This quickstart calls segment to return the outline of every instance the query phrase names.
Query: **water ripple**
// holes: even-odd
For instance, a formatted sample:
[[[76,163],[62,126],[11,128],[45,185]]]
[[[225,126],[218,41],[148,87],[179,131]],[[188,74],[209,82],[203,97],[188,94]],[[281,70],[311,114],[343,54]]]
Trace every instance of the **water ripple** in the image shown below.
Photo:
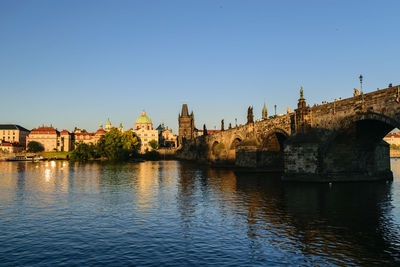
[[[394,162],[395,181],[391,183],[362,183],[334,184],[331,188],[324,184],[299,184],[281,183],[278,176],[261,173],[238,173],[228,170],[216,169],[172,161],[120,164],[93,163],[85,164],[71,164],[67,162],[41,163],[22,163],[0,162],[0,265],[30,265],[39,266],[62,265],[184,265],[211,265],[270,266],[293,265],[305,266],[326,265],[396,265],[400,263],[400,172],[400,163]]]

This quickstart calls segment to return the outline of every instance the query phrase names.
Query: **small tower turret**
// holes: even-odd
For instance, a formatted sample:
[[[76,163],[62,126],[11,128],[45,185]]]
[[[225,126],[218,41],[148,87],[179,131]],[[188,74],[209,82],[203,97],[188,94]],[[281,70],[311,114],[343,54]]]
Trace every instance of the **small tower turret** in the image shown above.
[[[106,131],[110,131],[112,126],[110,121],[108,117],[108,119],[106,123],[105,129]]]
[[[265,101],[264,100],[264,105],[262,111],[262,119],[264,119],[264,120],[268,118],[268,115]]]
[[[298,107],[295,111],[296,132],[304,132],[309,128],[311,127],[311,108],[308,106],[306,104],[303,93],[303,87],[301,87],[300,92],[300,98],[298,101]]]

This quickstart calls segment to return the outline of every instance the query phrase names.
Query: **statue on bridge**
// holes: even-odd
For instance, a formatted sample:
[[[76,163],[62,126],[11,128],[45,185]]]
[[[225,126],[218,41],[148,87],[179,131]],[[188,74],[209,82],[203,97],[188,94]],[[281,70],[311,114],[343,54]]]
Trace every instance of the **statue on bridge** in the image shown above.
[[[355,87],[354,90],[353,97],[358,96],[360,94],[359,91],[359,89],[358,91]]]
[[[205,124],[203,124],[203,135],[207,135],[207,129]]]
[[[221,122],[221,131],[224,131],[224,119],[222,119]]]
[[[253,123],[254,121],[253,111],[253,107],[251,106],[249,106],[248,110],[247,121],[248,125],[249,123]]]

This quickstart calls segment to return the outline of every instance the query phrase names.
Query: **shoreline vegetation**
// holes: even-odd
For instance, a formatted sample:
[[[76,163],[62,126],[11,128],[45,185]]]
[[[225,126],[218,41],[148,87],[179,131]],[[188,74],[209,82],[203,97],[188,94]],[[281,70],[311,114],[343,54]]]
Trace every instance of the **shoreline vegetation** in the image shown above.
[[[89,143],[89,144],[81,142],[77,143],[74,150],[69,152],[54,151],[50,152],[44,152],[42,145],[36,142],[30,142],[28,145],[28,151],[23,154],[28,154],[42,156],[46,160],[68,160],[71,162],[105,161],[116,162],[141,162],[147,160],[158,160],[162,159],[161,154],[155,150],[159,147],[157,141],[149,142],[152,150],[148,150],[144,153],[139,153],[140,145],[139,140],[132,130],[128,130],[123,132],[114,127],[99,139],[96,145]],[[0,160],[5,160],[11,156],[3,153],[0,157]]]
[[[123,132],[114,127],[99,139],[96,145],[92,144],[93,143],[88,144],[81,142],[77,143],[74,150],[67,156],[70,162],[85,162],[93,160],[100,160],[102,161],[106,160],[114,162],[136,162],[146,160],[156,160],[160,159],[160,155],[156,150],[158,146],[157,142],[153,142],[151,148],[153,149],[143,154],[139,153],[140,144],[137,136],[130,130]]]

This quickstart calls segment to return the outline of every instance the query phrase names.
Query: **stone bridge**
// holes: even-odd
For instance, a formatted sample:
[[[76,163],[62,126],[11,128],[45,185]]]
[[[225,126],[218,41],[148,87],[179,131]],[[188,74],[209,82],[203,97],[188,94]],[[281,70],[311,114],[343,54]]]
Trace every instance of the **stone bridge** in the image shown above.
[[[233,164],[239,167],[254,167],[274,171],[282,171],[284,180],[319,181],[348,181],[392,179],[390,167],[389,145],[381,139],[394,128],[400,128],[400,98],[399,94],[400,86],[395,86],[365,94],[361,94],[350,98],[311,107],[306,104],[302,90],[297,109],[293,112],[254,122],[216,133],[196,138],[194,142],[186,143],[180,153],[181,157],[191,159],[206,160],[214,164],[228,165]]]

